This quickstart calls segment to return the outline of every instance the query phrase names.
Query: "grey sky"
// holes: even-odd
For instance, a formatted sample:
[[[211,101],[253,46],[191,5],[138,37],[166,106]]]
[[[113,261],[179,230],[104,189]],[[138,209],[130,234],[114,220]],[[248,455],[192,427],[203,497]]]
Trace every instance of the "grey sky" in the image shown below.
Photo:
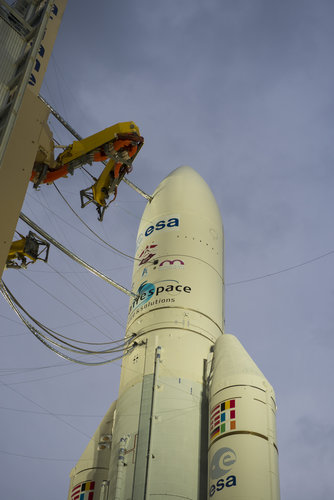
[[[82,1],[69,0],[46,76],[42,93],[83,137],[119,121],[135,120],[146,140],[130,178],[149,193],[175,167],[189,163],[210,185],[221,209],[225,231],[225,278],[227,284],[272,273],[308,260],[334,249],[333,220],[333,162],[334,152],[333,87],[334,4],[330,1],[292,0],[204,0]],[[278,406],[277,424],[282,500],[327,500],[333,496],[333,360],[334,347],[333,254],[308,265],[264,279],[226,287],[226,332],[236,334],[275,389]],[[65,363],[43,347],[20,324],[2,299],[0,305],[1,323],[1,420],[3,432],[0,449],[2,498],[26,500],[66,498],[70,472],[112,401],[117,398],[120,364],[97,368],[83,368]],[[50,267],[39,263],[24,272],[6,271],[4,281],[36,318],[64,334],[85,340],[104,341],[104,335],[120,339],[126,330],[54,271],[54,268],[125,325],[129,299],[83,270],[51,248]],[[23,211],[73,251],[127,287],[131,285],[132,264],[97,243],[68,209],[52,186],[43,186],[39,193],[29,189]],[[113,245],[133,255],[137,229],[145,201],[123,184],[116,202],[109,208],[101,225],[92,206],[80,210],[79,191],[92,183],[84,173],[79,172],[57,185],[84,219]],[[73,139],[52,120],[55,137],[64,145]],[[19,222],[19,231],[27,233],[29,228]],[[63,303],[48,295],[40,286],[48,290]],[[102,167],[88,167],[96,175]]]

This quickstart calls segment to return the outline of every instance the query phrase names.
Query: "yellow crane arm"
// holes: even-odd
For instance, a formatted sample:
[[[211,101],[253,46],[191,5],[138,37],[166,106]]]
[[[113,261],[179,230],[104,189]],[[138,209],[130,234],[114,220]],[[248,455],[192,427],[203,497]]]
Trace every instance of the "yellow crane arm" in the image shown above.
[[[47,241],[40,239],[38,235],[29,230],[29,234],[25,237],[22,236],[21,239],[14,241],[11,245],[7,259],[6,266],[8,268],[26,268],[28,264],[41,260],[47,262],[49,250],[49,244]],[[42,252],[45,256],[41,257]]]
[[[94,161],[103,161],[109,158],[127,163],[125,158],[123,152],[129,149],[129,143],[136,143],[136,153],[143,144],[143,139],[140,135],[139,129],[134,122],[130,121],[116,124],[86,138],[78,141],[75,141],[64,149],[54,161],[49,160],[45,162],[41,161],[39,156],[36,160],[33,169],[31,180],[34,184],[34,187],[38,187],[42,183],[51,183],[60,178],[73,173],[74,169],[82,166],[87,163],[90,164]],[[127,159],[135,155],[127,154]]]
[[[127,134],[132,134],[134,133],[140,137],[139,129],[134,122],[130,121],[131,122],[124,122],[118,123],[99,132],[79,141],[75,141],[60,154],[56,160],[60,167],[62,166],[91,153],[93,157],[91,161],[101,161],[101,159],[105,160],[108,156],[109,151],[112,150],[112,143],[120,136]]]

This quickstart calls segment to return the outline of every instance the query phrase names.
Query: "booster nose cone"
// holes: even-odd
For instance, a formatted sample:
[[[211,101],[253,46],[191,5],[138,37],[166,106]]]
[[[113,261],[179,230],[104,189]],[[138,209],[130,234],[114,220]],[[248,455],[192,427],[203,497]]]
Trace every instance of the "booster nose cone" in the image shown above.
[[[141,318],[140,328],[145,323],[143,315],[153,311],[157,308],[164,308],[170,322],[178,321],[181,308],[196,325],[201,324],[210,340],[214,340],[223,330],[223,227],[219,209],[210,188],[198,173],[190,167],[183,166],[176,169],[161,182],[154,193],[152,201],[146,207],[139,228],[137,240],[136,261],[133,274],[133,291],[139,295],[139,299],[132,301],[130,305],[128,326],[132,325],[135,318]],[[171,307],[178,317],[171,316]],[[138,323],[134,329],[138,333]]]
[[[226,487],[229,488],[228,499],[237,500],[241,498],[254,499],[279,500],[278,455],[276,433],[276,410],[275,395],[272,387],[255,363],[235,336],[229,334],[225,334],[217,340],[214,349],[212,374],[209,384],[210,428],[209,445],[209,497],[215,496],[215,500],[222,500],[226,498],[226,493],[222,487],[225,481]],[[233,458],[231,465],[228,469],[221,466],[223,454]]]

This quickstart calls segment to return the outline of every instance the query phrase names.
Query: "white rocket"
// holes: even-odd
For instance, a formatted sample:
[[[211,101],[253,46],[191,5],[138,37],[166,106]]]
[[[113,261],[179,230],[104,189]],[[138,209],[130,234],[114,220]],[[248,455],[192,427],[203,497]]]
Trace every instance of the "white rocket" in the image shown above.
[[[219,210],[211,190],[201,177],[191,167],[181,167],[175,170],[160,183],[144,212],[139,226],[132,289],[139,297],[130,301],[126,338],[136,334],[136,344],[132,352],[123,359],[118,400],[111,406],[88,446],[71,473],[69,500],[174,500],[178,499],[201,500],[279,500],[278,461],[275,424],[276,403],[272,387],[235,337],[224,333],[223,229]]]

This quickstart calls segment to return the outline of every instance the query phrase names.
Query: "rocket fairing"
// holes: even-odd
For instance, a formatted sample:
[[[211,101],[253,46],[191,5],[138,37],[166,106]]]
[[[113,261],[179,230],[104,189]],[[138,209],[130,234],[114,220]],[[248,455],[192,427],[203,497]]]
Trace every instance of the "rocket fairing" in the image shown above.
[[[280,500],[277,479],[277,453],[275,433],[275,406],[273,392],[261,373],[241,346],[237,347],[224,332],[223,228],[219,210],[211,190],[199,174],[189,167],[181,167],[175,170],[160,183],[146,207],[139,227],[133,275],[132,290],[138,296],[130,301],[126,338],[136,335],[136,343],[131,353],[123,358],[118,401],[108,411],[109,418],[103,421],[72,473],[69,499],[75,500],[80,487],[92,495],[87,500],[112,500],[177,499],[202,500],[206,499]],[[111,436],[107,448],[100,447],[104,435]]]
[[[279,500],[278,457],[275,416],[276,412],[275,394],[272,387],[238,340],[233,335],[225,334],[217,340],[214,349],[211,374],[208,381],[209,393],[210,436],[209,441],[209,475],[208,480],[209,498],[235,500],[245,499],[250,500]]]

